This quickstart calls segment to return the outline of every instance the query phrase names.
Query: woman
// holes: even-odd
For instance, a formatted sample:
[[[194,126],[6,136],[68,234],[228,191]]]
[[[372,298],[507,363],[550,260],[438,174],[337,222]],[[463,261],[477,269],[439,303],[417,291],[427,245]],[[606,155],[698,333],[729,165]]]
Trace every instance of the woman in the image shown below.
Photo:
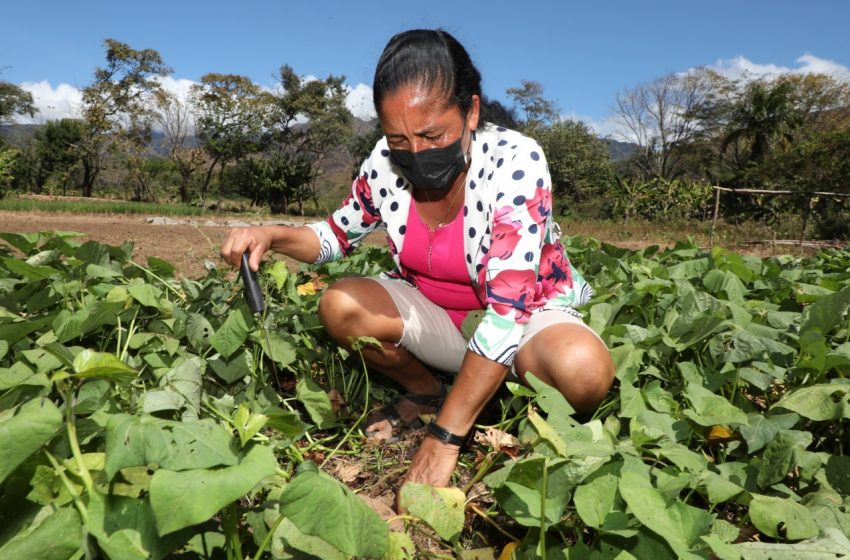
[[[369,365],[398,383],[407,393],[370,419],[366,430],[382,438],[392,437],[394,428],[414,424],[421,413],[437,413],[408,469],[406,480],[446,487],[455,468],[461,443],[477,417],[512,369],[522,380],[526,371],[558,389],[577,410],[591,410],[603,400],[615,375],[610,353],[599,337],[582,322],[575,308],[589,300],[592,290],[567,260],[551,215],[550,179],[543,153],[534,140],[512,131],[479,122],[482,80],[464,48],[445,31],[411,30],[391,38],[378,63],[373,86],[374,103],[385,135],[362,166],[349,196],[328,220],[301,227],[255,227],[230,230],[220,250],[224,260],[237,267],[243,251],[251,251],[250,267],[256,271],[263,253],[270,249],[305,262],[323,262],[343,257],[380,224],[386,224],[388,243],[397,269],[379,278],[346,278],[331,285],[320,299],[319,316],[331,337],[346,346],[350,337],[373,336],[385,347],[363,351]],[[461,333],[462,321],[472,310],[484,311],[468,342]],[[431,368],[458,373],[449,393],[433,375]]]

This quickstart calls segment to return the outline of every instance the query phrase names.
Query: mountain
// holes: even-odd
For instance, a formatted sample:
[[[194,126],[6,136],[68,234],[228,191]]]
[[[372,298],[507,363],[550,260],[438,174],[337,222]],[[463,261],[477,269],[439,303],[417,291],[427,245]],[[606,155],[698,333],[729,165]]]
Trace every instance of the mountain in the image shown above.
[[[608,145],[610,160],[615,163],[626,159],[632,155],[638,148],[636,144],[627,142],[623,142],[611,139],[604,139]]]

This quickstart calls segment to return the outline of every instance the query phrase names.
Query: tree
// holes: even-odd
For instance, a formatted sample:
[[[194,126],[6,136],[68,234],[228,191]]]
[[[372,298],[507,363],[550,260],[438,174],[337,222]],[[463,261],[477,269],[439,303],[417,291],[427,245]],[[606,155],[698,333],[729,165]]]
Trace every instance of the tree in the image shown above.
[[[83,153],[81,148],[85,135],[85,127],[83,122],[77,119],[50,120],[35,131],[32,141],[32,147],[37,163],[37,168],[34,175],[36,192],[40,192],[46,183],[52,179],[61,185],[63,194],[67,194],[67,188],[78,171]]]
[[[683,172],[682,161],[691,142],[701,133],[706,109],[730,86],[730,82],[713,71],[698,69],[685,74],[670,74],[651,82],[642,84],[617,94],[613,110],[623,129],[622,134],[624,140],[635,143],[638,148],[631,161],[637,168],[639,174],[645,178],[673,179]]]
[[[551,175],[556,209],[563,212],[567,205],[567,199],[574,201],[583,201],[595,195],[600,195],[609,188],[612,178],[612,173],[607,145],[583,122],[572,120],[561,120],[549,126],[540,126],[532,129],[531,133],[540,144],[546,156],[549,170]]]
[[[480,122],[486,122],[507,128],[516,129],[520,126],[514,109],[505,106],[497,100],[491,99],[484,95],[482,95],[480,103]]]
[[[556,119],[558,115],[557,106],[554,101],[546,99],[543,95],[543,86],[539,82],[523,80],[520,87],[516,88],[510,88],[506,90],[509,95],[525,114],[524,126],[536,126],[551,122]]]
[[[91,196],[98,175],[102,169],[104,152],[107,147],[117,141],[123,141],[127,147],[140,151],[149,143],[153,110],[152,99],[161,93],[161,86],[153,77],[168,75],[171,71],[164,63],[159,53],[152,49],[137,50],[122,42],[112,39],[105,39],[104,44],[106,51],[106,66],[96,68],[93,82],[82,90],[82,111],[86,129],[85,139],[82,145],[83,155],[83,196]],[[142,164],[141,157],[135,156],[129,159],[138,170]]]
[[[790,82],[784,81],[769,82],[758,80],[750,83],[742,90],[732,113],[728,131],[724,136],[720,150],[725,153],[729,146],[735,145],[736,151],[742,143],[748,153],[746,164],[758,164],[769,154],[774,142],[779,139],[792,140],[794,131],[802,124],[802,114],[793,106],[793,87]]]
[[[14,84],[4,81],[0,81],[0,124],[6,124],[16,115],[20,115],[27,114],[33,117],[37,111],[34,105],[34,101],[31,93],[26,91]]]
[[[196,172],[203,167],[205,162],[202,148],[197,143],[194,138],[195,125],[189,102],[174,94],[169,93],[161,97],[157,119],[162,129],[164,137],[163,148],[167,150],[169,158],[179,175],[179,195],[182,203],[189,203],[191,199],[191,182]]]
[[[201,200],[205,201],[213,172],[218,164],[222,174],[226,164],[232,161],[238,162],[250,154],[258,152],[263,147],[264,133],[264,124],[268,119],[268,110],[271,106],[272,96],[246,77],[233,74],[208,73],[202,77],[200,83],[192,87],[191,94],[196,114],[196,137],[211,160],[201,188]]]
[[[274,209],[287,212],[291,200],[296,201],[302,214],[305,199],[316,199],[315,183],[321,172],[321,166],[336,148],[347,145],[353,136],[353,117],[345,104],[347,93],[344,76],[329,76],[323,80],[305,80],[297,75],[289,65],[283,65],[279,71],[280,91],[274,97],[274,107],[268,123],[271,150],[277,161],[276,167],[284,171],[274,194],[279,199],[273,201]]]

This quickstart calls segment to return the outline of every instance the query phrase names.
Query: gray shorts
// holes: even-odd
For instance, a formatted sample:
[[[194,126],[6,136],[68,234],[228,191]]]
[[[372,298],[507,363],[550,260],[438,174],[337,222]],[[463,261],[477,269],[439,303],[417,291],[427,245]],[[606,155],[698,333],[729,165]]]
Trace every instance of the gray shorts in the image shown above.
[[[395,304],[403,321],[403,336],[395,344],[406,349],[428,366],[452,373],[459,372],[467,347],[467,342],[450,318],[444,309],[432,302],[417,289],[403,281],[384,278],[370,277],[386,290]],[[566,311],[558,310],[547,310],[532,314],[519,343],[518,351],[539,332],[552,325],[563,323],[580,325],[599,338],[597,334],[578,317]]]

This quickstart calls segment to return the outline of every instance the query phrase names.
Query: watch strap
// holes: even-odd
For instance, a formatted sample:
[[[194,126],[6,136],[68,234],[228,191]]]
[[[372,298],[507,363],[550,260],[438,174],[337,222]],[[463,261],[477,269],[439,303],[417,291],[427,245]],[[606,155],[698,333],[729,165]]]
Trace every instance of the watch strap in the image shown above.
[[[426,426],[428,433],[432,435],[444,443],[459,447],[463,445],[465,438],[452,433],[446,430],[437,424],[435,420],[432,419]]]

